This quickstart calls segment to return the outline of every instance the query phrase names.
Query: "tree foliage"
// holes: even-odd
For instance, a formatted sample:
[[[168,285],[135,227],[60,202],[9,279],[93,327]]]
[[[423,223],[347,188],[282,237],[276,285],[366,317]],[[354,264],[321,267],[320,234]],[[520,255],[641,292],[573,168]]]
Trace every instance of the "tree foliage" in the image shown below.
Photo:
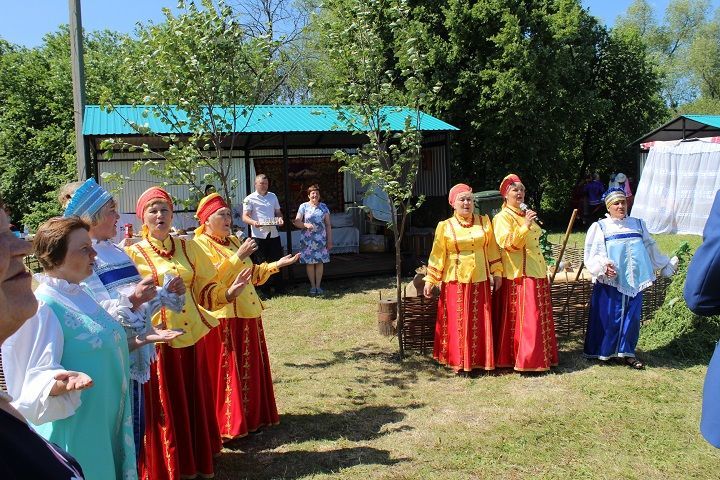
[[[75,158],[72,89],[70,70],[69,36],[67,27],[61,27],[59,31],[46,35],[40,47],[29,49],[0,40],[0,95],[3,99],[3,107],[0,111],[0,163],[3,167],[0,171],[0,191],[11,209],[13,221],[27,224],[33,228],[49,216],[60,213],[54,193],[59,186],[75,178]],[[121,102],[133,95],[133,81],[117,59],[123,57],[125,35],[104,31],[85,36],[87,99],[89,103],[97,103],[101,97]]]
[[[441,85],[436,101],[430,105],[431,112],[460,128],[455,150],[454,174],[458,179],[467,181],[477,189],[496,188],[501,178],[511,171],[519,174],[528,185],[536,203],[542,203],[546,209],[557,210],[564,205],[575,180],[580,178],[586,169],[608,171],[626,157],[626,145],[656,124],[662,108],[657,95],[657,74],[648,62],[642,45],[628,37],[612,35],[575,0],[483,1],[449,0],[434,2],[414,1],[413,19],[409,26],[420,47],[427,50],[428,60],[423,75],[425,85]]]
[[[662,22],[657,22],[657,13],[647,0],[635,0],[625,15],[619,18],[615,29],[621,33],[637,35],[646,46],[650,59],[658,68],[661,78],[661,95],[673,114],[685,112],[702,113],[719,113],[720,85],[720,13],[716,13],[715,18],[710,18],[710,0],[672,0],[665,10]]]
[[[104,143],[107,158],[112,156],[113,149],[142,150],[146,159],[136,162],[135,169],[146,168],[154,175],[162,178],[165,185],[172,184],[190,185],[191,199],[177,199],[185,205],[195,202],[202,196],[204,184],[218,182],[223,195],[230,200],[238,179],[231,172],[233,151],[237,154],[239,136],[248,125],[256,105],[270,103],[277,99],[279,90],[292,70],[292,63],[297,60],[286,55],[283,47],[289,44],[285,35],[275,36],[273,28],[273,12],[260,9],[267,16],[251,19],[256,28],[241,25],[241,18],[223,1],[203,0],[199,2],[183,1],[178,2],[179,14],[175,15],[170,9],[163,9],[165,18],[162,23],[139,26],[137,47],[133,56],[127,58],[138,81],[143,103],[149,106],[146,112],[159,118],[167,127],[167,132],[151,132],[145,126],[128,121],[139,134],[160,136],[168,148],[152,149],[146,144],[133,146],[121,139],[108,139]],[[268,8],[278,3],[268,1],[263,4]]]
[[[413,189],[419,168],[422,136],[419,130],[421,109],[432,96],[418,74],[427,57],[417,46],[417,41],[404,26],[410,21],[411,10],[406,0],[328,0],[324,5],[324,15],[317,25],[321,34],[318,47],[326,51],[328,68],[324,93],[340,112],[339,119],[343,128],[352,131],[366,140],[356,153],[337,151],[334,157],[342,163],[341,169],[350,172],[367,188],[380,188],[387,194],[392,220],[389,226],[393,233],[396,253],[396,295],[399,306],[401,302],[401,243],[409,213],[422,204],[424,198],[413,197]],[[404,115],[404,128],[398,131],[390,127],[390,115]]]

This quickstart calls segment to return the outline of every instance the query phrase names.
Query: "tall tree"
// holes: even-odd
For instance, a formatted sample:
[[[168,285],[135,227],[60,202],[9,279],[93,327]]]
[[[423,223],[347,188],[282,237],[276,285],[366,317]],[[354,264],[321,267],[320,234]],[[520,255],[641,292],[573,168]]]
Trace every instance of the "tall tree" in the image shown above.
[[[68,27],[61,27],[59,31],[45,36],[40,47],[30,49],[12,45],[0,39],[0,95],[3,99],[3,107],[0,111],[0,163],[4,166],[0,171],[0,190],[11,208],[13,220],[34,227],[51,215],[59,213],[59,207],[53,193],[59,186],[75,178],[73,112]],[[97,103],[101,97],[110,98],[117,102],[124,102],[134,95],[131,78],[118,60],[125,57],[125,36],[107,31],[95,32],[85,36],[87,99],[89,103]]]
[[[418,74],[427,57],[416,45],[416,39],[407,35],[409,31],[401,28],[410,21],[411,10],[406,0],[329,0],[324,5],[324,15],[318,26],[320,30],[319,47],[327,52],[329,82],[326,87],[325,93],[339,111],[340,128],[349,130],[366,140],[356,153],[338,151],[334,156],[342,163],[342,169],[351,173],[366,187],[380,188],[387,194],[392,220],[389,225],[394,237],[396,265],[396,298],[398,307],[402,304],[401,289],[402,255],[400,247],[409,214],[423,202],[424,197],[416,198],[412,194],[419,167],[422,138],[420,129],[421,110],[431,95]],[[391,126],[390,116],[401,117],[404,122],[402,129]],[[402,329],[402,309],[399,307],[398,328]]]
[[[136,163],[135,169],[145,168],[168,184],[190,185],[192,199],[177,199],[184,204],[196,202],[202,194],[202,185],[214,181],[219,182],[222,194],[231,202],[237,178],[231,174],[232,154],[238,147],[237,138],[247,126],[256,105],[272,103],[289,72],[282,67],[287,65],[279,50],[284,40],[274,37],[272,25],[265,24],[266,31],[249,30],[243,27],[231,8],[222,1],[202,0],[198,2],[180,0],[178,6],[179,14],[175,15],[170,9],[164,9],[164,23],[141,25],[138,30],[138,51],[130,62],[149,114],[158,117],[167,127],[165,132],[152,132],[143,126],[126,119],[140,133],[159,136],[167,145],[166,149],[152,149],[147,145],[131,145],[121,139],[108,139],[104,143],[109,158],[114,149],[141,149],[147,158]],[[273,16],[262,19],[273,21]]]
[[[657,65],[662,79],[662,95],[667,105],[673,112],[677,112],[681,105],[694,101],[702,93],[697,87],[703,83],[703,60],[696,55],[693,59],[692,51],[699,52],[712,43],[712,28],[708,29],[708,15],[710,4],[709,0],[672,0],[665,10],[662,23],[658,23],[655,12],[647,0],[635,0],[628,9],[627,14],[618,19],[615,30],[622,34],[638,34],[645,44],[651,57]]]

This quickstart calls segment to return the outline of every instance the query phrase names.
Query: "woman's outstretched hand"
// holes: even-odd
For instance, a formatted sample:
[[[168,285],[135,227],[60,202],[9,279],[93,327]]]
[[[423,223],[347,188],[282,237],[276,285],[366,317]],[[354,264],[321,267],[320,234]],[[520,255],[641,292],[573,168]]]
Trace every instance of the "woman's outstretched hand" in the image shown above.
[[[289,254],[279,259],[276,263],[277,268],[281,268],[295,263],[299,260],[300,256],[300,253],[294,254],[296,255]]]
[[[144,336],[144,343],[167,343],[181,335],[182,335],[186,332],[182,329],[165,329],[161,324],[157,327],[152,327],[149,333]]]
[[[234,300],[250,282],[252,277],[252,270],[248,268],[243,270],[238,274],[233,283],[227,291],[226,296],[227,301],[230,302]]]
[[[238,250],[236,255],[242,260],[248,257],[255,252],[258,248],[257,243],[252,238],[248,238],[241,244]]]
[[[65,371],[54,375],[55,383],[51,389],[50,394],[51,396],[55,396],[70,392],[71,391],[79,391],[93,386],[93,380],[86,374],[82,372],[70,371]]]

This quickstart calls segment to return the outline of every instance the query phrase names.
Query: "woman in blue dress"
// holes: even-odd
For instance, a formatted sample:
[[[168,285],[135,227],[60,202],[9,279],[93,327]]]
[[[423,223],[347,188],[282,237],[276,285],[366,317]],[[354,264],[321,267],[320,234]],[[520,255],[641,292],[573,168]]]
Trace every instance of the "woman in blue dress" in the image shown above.
[[[655,270],[660,269],[663,276],[670,276],[675,272],[676,258],[670,259],[661,253],[642,220],[626,216],[627,208],[625,192],[619,188],[611,188],[602,196],[609,213],[606,218],[593,223],[588,231],[585,244],[584,263],[592,275],[594,284],[584,347],[584,356],[605,361],[614,358],[623,358],[627,365],[636,369],[644,369],[644,364],[636,358],[635,351],[639,335],[642,305],[642,291],[652,285],[655,280]]]
[[[296,227],[302,230],[300,240],[300,263],[306,264],[306,270],[311,287],[309,295],[319,295],[324,293],[321,283],[325,263],[330,262],[329,252],[332,248],[332,233],[330,221],[330,212],[327,206],[320,202],[320,190],[318,184],[313,184],[307,190],[309,201],[300,205],[294,223]]]
[[[12,405],[28,419],[40,435],[61,447],[77,459],[87,479],[136,479],[137,475],[129,386],[129,346],[140,347],[146,342],[139,338],[128,339],[122,326],[99,305],[79,283],[91,274],[96,254],[88,232],[89,226],[77,217],[50,219],[39,228],[34,241],[35,253],[46,274],[35,276],[39,284],[35,294],[40,303],[37,313],[2,345],[2,359],[9,392],[13,398]]]

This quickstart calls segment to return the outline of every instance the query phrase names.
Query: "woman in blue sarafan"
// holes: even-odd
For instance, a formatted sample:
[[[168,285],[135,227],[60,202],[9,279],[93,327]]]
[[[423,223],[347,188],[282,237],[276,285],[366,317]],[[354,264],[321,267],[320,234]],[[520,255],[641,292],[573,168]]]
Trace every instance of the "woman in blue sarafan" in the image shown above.
[[[642,291],[652,285],[655,280],[655,270],[661,269],[661,276],[671,276],[676,270],[677,258],[670,259],[661,253],[642,220],[626,216],[627,207],[625,192],[619,188],[611,188],[602,196],[609,213],[606,218],[593,223],[588,231],[585,244],[584,264],[592,275],[594,284],[584,348],[584,356],[605,361],[614,358],[624,358],[625,363],[635,369],[644,369],[644,364],[636,358],[635,350],[639,336],[642,302]]]
[[[695,314],[705,316],[720,315],[720,191],[716,196],[703,232],[703,243],[696,251],[688,267],[686,282],[684,288],[684,297],[689,308]],[[705,439],[715,447],[720,448],[720,341],[716,347],[708,368],[704,384],[702,411],[700,430]]]

